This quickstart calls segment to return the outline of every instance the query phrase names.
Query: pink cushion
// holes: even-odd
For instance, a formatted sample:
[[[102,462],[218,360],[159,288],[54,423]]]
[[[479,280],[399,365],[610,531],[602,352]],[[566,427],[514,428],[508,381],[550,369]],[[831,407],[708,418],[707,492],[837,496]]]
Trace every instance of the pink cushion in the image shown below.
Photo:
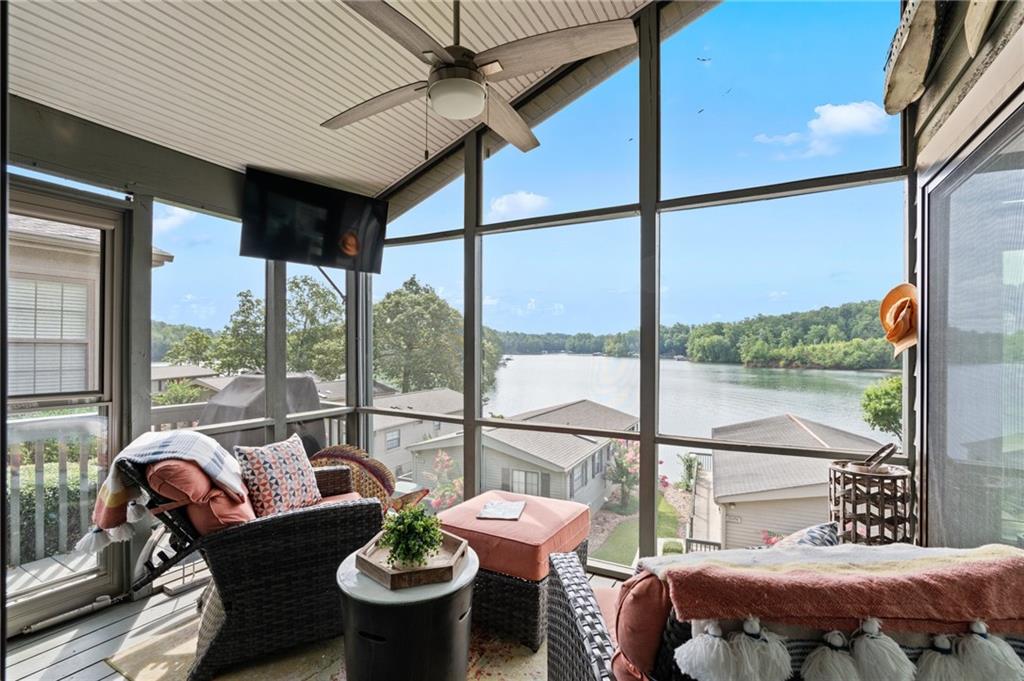
[[[241,467],[242,477],[247,487],[253,508],[257,516],[261,517],[315,505],[322,499],[313,470],[299,435],[294,434],[286,440],[259,447],[248,447],[236,446],[234,450]]]
[[[617,681],[631,681],[645,679],[645,675],[653,671],[661,638],[671,607],[667,586],[655,574],[644,571],[632,577],[621,585],[615,621],[615,639],[617,647],[612,663],[613,672]]]
[[[533,581],[541,580],[549,574],[548,557],[550,553],[573,551],[589,534],[589,509],[586,505],[575,502],[497,491],[488,491],[438,514],[444,530],[466,539],[478,555],[481,568]],[[526,500],[526,507],[517,521],[476,519],[476,515],[489,500]]]
[[[254,509],[246,496],[242,503],[237,502],[211,483],[208,477],[196,463],[178,459],[168,459],[148,466],[146,473],[149,486],[163,497],[175,501],[192,501],[186,507],[187,516],[200,535],[206,535],[229,526],[255,519]]]
[[[616,641],[616,629],[617,609],[619,594],[619,588],[599,586],[594,586],[593,591],[600,611],[612,640],[613,645]]]
[[[362,498],[360,494],[356,492],[351,492],[342,494],[324,497],[315,505],[319,506],[332,503],[339,502],[358,500]]]

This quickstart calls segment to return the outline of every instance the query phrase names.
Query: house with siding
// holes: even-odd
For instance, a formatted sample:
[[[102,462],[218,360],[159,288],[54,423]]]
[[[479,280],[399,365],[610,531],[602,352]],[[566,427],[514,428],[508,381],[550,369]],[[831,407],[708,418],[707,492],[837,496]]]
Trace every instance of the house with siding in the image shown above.
[[[829,521],[828,472],[831,460],[719,450],[714,450],[711,493],[721,512],[721,540],[723,549],[741,548],[763,544],[763,532],[786,535],[807,526]],[[792,445],[806,448],[835,449],[859,449],[871,453],[881,445],[875,440],[791,414],[777,416],[718,427],[712,430],[712,439],[767,444]]]
[[[374,414],[373,419],[373,439],[370,451],[373,457],[385,463],[395,474],[396,478],[424,484],[422,480],[415,474],[414,447],[423,442],[458,431],[459,425],[403,415],[402,411],[413,411],[461,417],[463,406],[463,394],[447,387],[399,394],[375,395],[373,407],[393,411],[393,415]]]
[[[102,230],[10,213],[8,217],[10,270],[8,285],[9,304],[8,311],[9,393],[13,395],[82,392],[95,389],[98,384],[101,330],[99,310],[104,292],[104,264],[101,258],[101,240],[105,238]],[[151,265],[154,269],[174,260],[172,254],[153,247]]]
[[[605,475],[611,454],[611,438],[496,428],[485,428],[482,433],[481,468],[481,490],[497,489],[561,499],[570,499],[586,504],[595,512],[604,504],[607,488]],[[586,399],[521,413],[508,418],[514,421],[624,430],[637,430],[638,417]],[[463,432],[459,431],[408,446],[414,457],[414,482],[430,487],[428,474],[439,451],[450,454],[459,470],[455,475],[461,475]]]

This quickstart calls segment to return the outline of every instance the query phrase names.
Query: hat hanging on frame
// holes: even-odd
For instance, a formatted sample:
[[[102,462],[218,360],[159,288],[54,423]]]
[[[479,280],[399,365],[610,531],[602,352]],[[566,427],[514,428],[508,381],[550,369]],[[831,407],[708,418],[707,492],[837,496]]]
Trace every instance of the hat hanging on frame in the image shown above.
[[[917,343],[917,289],[913,284],[905,283],[897,286],[887,293],[881,303],[879,313],[881,323],[884,330],[886,339],[894,346],[894,357]]]

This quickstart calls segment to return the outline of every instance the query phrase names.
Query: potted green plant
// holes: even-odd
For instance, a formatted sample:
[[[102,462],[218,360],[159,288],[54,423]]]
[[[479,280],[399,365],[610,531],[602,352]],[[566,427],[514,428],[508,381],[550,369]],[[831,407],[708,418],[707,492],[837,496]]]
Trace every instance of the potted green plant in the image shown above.
[[[383,531],[378,542],[379,546],[388,549],[387,561],[391,566],[406,569],[425,565],[428,558],[439,550],[442,545],[443,539],[440,522],[437,517],[428,515],[422,506],[418,505],[404,508],[397,512],[389,513],[384,520]]]

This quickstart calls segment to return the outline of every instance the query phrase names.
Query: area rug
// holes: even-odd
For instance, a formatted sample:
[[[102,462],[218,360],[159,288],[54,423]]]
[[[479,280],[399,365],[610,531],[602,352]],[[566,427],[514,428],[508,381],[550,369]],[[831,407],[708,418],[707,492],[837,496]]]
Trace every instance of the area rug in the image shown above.
[[[118,672],[132,681],[186,681],[188,670],[194,658],[199,619],[192,620],[163,632],[155,632],[153,636],[108,658],[106,662]],[[338,637],[295,649],[270,659],[260,660],[218,677],[219,681],[347,681],[344,665],[344,638]],[[467,679],[495,681],[543,681],[546,677],[546,644],[536,653],[523,646],[500,640],[491,636],[474,634],[471,641]]]

